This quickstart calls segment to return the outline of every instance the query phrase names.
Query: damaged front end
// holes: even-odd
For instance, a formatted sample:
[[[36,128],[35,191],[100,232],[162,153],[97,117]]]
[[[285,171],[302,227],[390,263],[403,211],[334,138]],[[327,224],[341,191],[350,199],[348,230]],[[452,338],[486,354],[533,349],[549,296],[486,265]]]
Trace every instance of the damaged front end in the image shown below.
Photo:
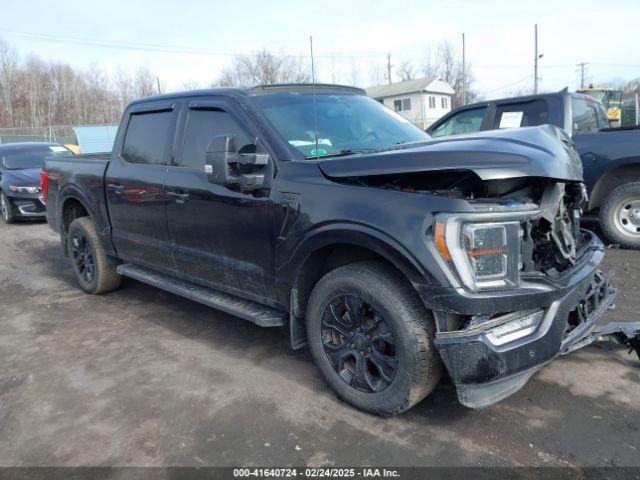
[[[425,209],[437,205],[424,219],[422,242],[428,253],[423,265],[435,272],[432,279],[413,283],[425,306],[433,312],[436,323],[435,344],[457,389],[461,403],[474,408],[488,406],[514,393],[541,367],[558,356],[570,352],[604,336],[635,350],[639,344],[640,322],[610,325],[600,323],[604,314],[612,305],[618,292],[599,268],[606,249],[595,234],[580,227],[580,219],[587,202],[580,159],[563,132],[547,126],[459,136],[405,149],[321,162],[319,167],[326,176],[339,183],[424,195]]]
[[[587,198],[583,185],[578,182],[560,182],[547,179],[528,179],[527,184],[495,199],[483,198],[468,199],[476,206],[477,214],[443,214],[436,217],[433,244],[460,287],[442,290],[430,300],[434,305],[438,334],[435,342],[456,386],[461,403],[472,408],[488,406],[510,395],[523,386],[533,373],[557,356],[571,352],[605,336],[638,351],[640,323],[600,324],[603,314],[611,307],[618,292],[610,283],[606,275],[597,268],[604,256],[604,246],[594,234],[580,228],[580,217]],[[500,234],[473,236],[477,228],[500,229]]]

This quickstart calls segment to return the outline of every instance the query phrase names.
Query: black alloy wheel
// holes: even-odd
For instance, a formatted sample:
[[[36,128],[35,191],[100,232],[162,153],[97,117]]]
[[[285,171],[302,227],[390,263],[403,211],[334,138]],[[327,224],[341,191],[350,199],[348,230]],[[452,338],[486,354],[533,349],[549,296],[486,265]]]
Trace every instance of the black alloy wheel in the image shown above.
[[[398,358],[396,352],[396,342],[391,330],[384,318],[372,305],[356,295],[346,294],[337,296],[327,304],[322,315],[321,329],[322,343],[325,353],[336,373],[350,386],[362,392],[371,393],[384,391],[393,381],[398,370]]]
[[[71,251],[73,264],[77,275],[89,284],[93,283],[96,273],[96,267],[93,252],[90,244],[86,237],[79,232],[74,232],[70,242],[72,247]]]

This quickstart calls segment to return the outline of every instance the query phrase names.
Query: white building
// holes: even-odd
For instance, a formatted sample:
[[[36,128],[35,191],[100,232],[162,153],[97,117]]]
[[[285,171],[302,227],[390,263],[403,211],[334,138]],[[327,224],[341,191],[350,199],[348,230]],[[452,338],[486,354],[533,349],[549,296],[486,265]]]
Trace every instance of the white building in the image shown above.
[[[367,94],[400,114],[417,125],[420,129],[425,129],[442,116],[451,110],[451,102],[452,96],[455,92],[451,86],[438,77],[429,77],[366,88]]]

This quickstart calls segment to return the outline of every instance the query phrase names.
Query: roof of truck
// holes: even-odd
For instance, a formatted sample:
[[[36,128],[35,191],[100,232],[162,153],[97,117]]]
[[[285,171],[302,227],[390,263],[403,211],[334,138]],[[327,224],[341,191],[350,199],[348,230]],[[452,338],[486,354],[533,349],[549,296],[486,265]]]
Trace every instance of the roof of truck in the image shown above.
[[[258,85],[250,87],[220,87],[205,89],[176,92],[140,98],[131,102],[133,104],[159,100],[165,100],[185,97],[215,95],[231,95],[242,96],[246,95],[288,92],[301,92],[310,91],[323,92],[340,91],[366,95],[365,90],[351,86],[333,84],[309,83],[291,83],[289,84],[280,84]]]
[[[522,96],[498,98],[489,100],[485,100],[458,107],[452,110],[453,111],[472,108],[487,105],[491,103],[517,103],[550,97],[566,95],[573,98],[581,98],[589,101],[596,102],[598,101],[587,95],[579,92],[569,92],[567,88],[560,90],[560,91],[526,95]]]

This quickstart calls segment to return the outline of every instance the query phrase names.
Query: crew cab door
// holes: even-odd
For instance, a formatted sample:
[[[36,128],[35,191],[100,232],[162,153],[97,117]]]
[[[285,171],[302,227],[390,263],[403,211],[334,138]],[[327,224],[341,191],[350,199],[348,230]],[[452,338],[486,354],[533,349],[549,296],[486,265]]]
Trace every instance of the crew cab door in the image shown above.
[[[184,106],[180,122],[183,137],[176,149],[176,165],[169,168],[166,184],[169,200],[167,204],[167,217],[176,270],[179,276],[221,290],[260,300],[275,299],[274,216],[277,211],[269,196],[269,186],[262,190],[246,193],[239,189],[211,183],[205,170],[205,155],[208,145],[215,136],[236,135],[238,149],[254,144],[258,136],[248,120],[236,110],[231,100],[221,100],[194,101]],[[259,141],[256,149],[264,151]]]
[[[171,163],[173,140],[178,112],[178,104],[155,102],[132,107],[123,118],[123,125],[114,146],[114,153],[106,173],[105,182],[109,214],[112,230],[112,240],[119,257],[127,261],[169,272],[173,271],[171,248],[166,219],[166,210],[167,198],[164,185],[168,165]]]

